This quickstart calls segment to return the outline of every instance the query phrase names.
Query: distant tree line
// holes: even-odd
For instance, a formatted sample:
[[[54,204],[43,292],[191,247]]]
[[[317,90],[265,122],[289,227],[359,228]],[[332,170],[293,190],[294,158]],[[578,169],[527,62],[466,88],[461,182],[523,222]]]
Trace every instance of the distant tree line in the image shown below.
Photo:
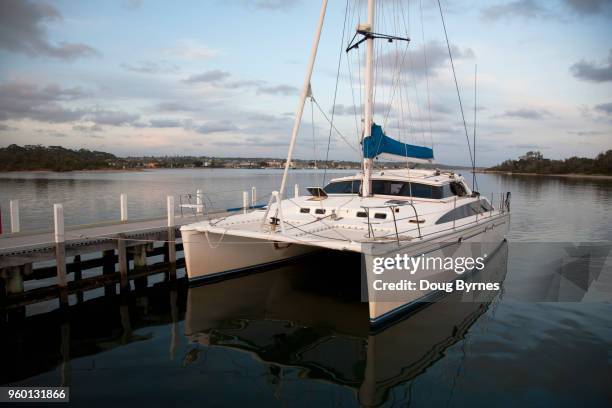
[[[84,149],[74,150],[64,148],[60,146],[50,146],[30,145],[20,146],[13,144],[4,148],[0,148],[0,171],[11,171],[44,170],[61,171],[99,169],[105,169],[113,167],[118,160],[116,156],[108,153]]]
[[[604,153],[600,153],[595,159],[588,158],[572,157],[562,160],[555,160],[544,158],[542,153],[538,151],[530,151],[516,160],[507,160],[499,165],[490,168],[487,170],[520,173],[557,174],[568,174],[572,173],[579,174],[591,174],[612,175],[612,150],[608,150]]]

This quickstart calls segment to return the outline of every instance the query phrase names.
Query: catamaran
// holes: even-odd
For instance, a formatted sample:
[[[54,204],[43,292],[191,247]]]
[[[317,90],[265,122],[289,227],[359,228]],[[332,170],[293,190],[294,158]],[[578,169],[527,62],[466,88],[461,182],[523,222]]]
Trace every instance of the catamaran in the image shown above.
[[[192,280],[212,278],[286,261],[318,250],[349,251],[361,255],[367,278],[370,323],[377,324],[430,298],[436,291],[432,289],[415,290],[398,299],[378,298],[371,287],[373,258],[401,256],[418,257],[424,254],[428,256],[481,257],[491,253],[504,241],[509,226],[510,194],[500,194],[497,200],[487,198],[472,189],[461,175],[451,171],[415,169],[409,165],[420,162],[434,162],[434,148],[405,143],[387,136],[382,126],[374,122],[374,41],[379,40],[409,42],[408,38],[377,33],[374,26],[375,1],[367,0],[367,22],[360,24],[346,51],[350,51],[365,43],[364,94],[361,140],[362,170],[354,175],[332,179],[326,186],[309,188],[309,195],[287,198],[285,194],[288,175],[306,100],[311,94],[311,79],[327,6],[324,0],[321,10],[297,110],[280,189],[272,193],[267,206],[220,218],[206,220],[181,227],[188,279]],[[458,278],[453,270],[434,268],[421,277],[438,282],[449,282]],[[374,169],[375,159],[397,158],[407,162],[406,169]],[[355,271],[356,279],[360,278],[362,271]]]

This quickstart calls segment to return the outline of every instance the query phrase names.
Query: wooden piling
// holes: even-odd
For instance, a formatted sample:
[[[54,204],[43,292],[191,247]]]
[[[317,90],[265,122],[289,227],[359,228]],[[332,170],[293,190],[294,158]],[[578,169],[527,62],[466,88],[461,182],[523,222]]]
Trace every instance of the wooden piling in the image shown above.
[[[294,197],[297,198],[299,197],[299,186],[300,185],[296,184],[294,186]]]
[[[102,266],[103,275],[111,275],[115,274],[115,251],[112,249],[106,250],[102,252],[103,263]],[[111,296],[116,294],[116,285],[113,281],[113,283],[109,283],[104,285],[105,291],[105,296]]]
[[[254,207],[256,205],[257,201],[256,187],[254,185],[251,189],[251,205]]]
[[[134,266],[134,273],[140,273],[147,271],[147,244],[137,246],[132,249]],[[134,287],[137,289],[146,288],[148,284],[148,280],[146,275],[134,278]]]
[[[74,281],[77,282],[81,280],[82,278],[81,255],[75,255],[73,259]],[[84,300],[83,292],[84,291],[80,290],[76,292],[77,299],[77,303],[82,303]]]
[[[8,277],[5,281],[5,289],[7,295],[22,294],[24,291],[24,284],[23,275],[19,266],[16,266],[5,269],[8,273]]]
[[[168,258],[168,262],[172,264],[176,264],[176,254],[175,231],[175,227],[174,204],[174,196],[167,196],[167,223],[168,231],[167,236]]]
[[[19,204],[19,200],[10,200],[9,206],[10,212],[11,233],[16,233],[20,232],[20,223]]]
[[[121,221],[123,222],[127,222],[128,218],[127,196],[127,194],[123,193],[122,193],[120,196],[120,207]]]
[[[58,285],[61,288],[67,288],[66,260],[65,257],[65,237],[64,216],[62,204],[54,204],[54,235],[56,250],[56,261]]]
[[[122,234],[118,235],[117,245],[118,259],[120,275],[120,288],[121,292],[125,292],[129,291],[129,283],[128,274],[129,266],[127,257],[126,242]]]

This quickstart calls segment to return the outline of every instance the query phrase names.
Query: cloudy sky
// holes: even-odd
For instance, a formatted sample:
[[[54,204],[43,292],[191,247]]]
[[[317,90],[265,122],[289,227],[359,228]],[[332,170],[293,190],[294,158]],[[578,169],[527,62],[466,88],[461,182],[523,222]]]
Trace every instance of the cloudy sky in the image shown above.
[[[1,0],[0,5],[0,144],[43,144],[102,150],[121,155],[192,155],[285,157],[294,115],[320,5],[318,0],[234,0],[182,1],[124,0],[97,2],[67,1]],[[474,116],[474,68],[478,65],[477,162],[485,166],[536,149],[553,158],[594,155],[612,147],[612,0],[529,0],[471,1],[441,0],[459,85],[468,133],[472,136]],[[379,0],[376,31],[410,37],[411,43],[378,41],[375,121],[384,125],[388,134],[409,142],[433,144],[437,161],[452,164],[469,164],[467,145],[437,0]],[[359,127],[360,98],[364,46],[347,54],[340,51],[352,37],[358,20],[365,20],[362,0],[330,0],[312,85],[317,105],[307,103],[297,149],[298,158],[325,157],[329,145],[329,158],[355,160]],[[329,139],[332,111],[336,128]]]

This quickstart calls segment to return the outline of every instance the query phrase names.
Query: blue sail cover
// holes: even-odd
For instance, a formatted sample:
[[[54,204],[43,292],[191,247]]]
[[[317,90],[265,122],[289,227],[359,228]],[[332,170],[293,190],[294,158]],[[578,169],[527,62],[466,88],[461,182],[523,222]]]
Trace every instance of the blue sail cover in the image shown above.
[[[363,141],[363,152],[365,158],[374,158],[382,154],[385,154],[402,158],[412,158],[427,161],[433,160],[433,149],[425,147],[402,143],[385,135],[380,125],[372,124],[371,136],[365,137]]]

